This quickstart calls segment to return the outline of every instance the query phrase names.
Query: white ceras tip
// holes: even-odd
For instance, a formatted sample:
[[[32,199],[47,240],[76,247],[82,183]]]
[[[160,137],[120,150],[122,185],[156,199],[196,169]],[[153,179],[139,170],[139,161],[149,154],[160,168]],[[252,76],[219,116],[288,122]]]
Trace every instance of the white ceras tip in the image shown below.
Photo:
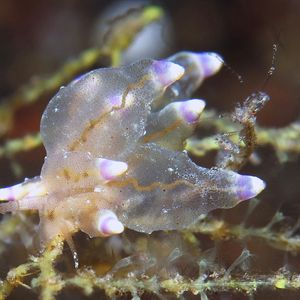
[[[205,101],[204,101],[200,99],[194,99],[185,101],[180,102],[176,102],[178,103],[177,108],[177,110],[182,119],[187,123],[192,124],[198,121],[199,118],[205,107]]]
[[[31,182],[28,183],[24,182],[26,183],[22,183],[9,187],[0,189],[0,200],[11,201],[19,200],[25,197],[26,196],[31,197],[35,197],[44,195],[47,193],[46,188],[41,182]]]
[[[100,211],[98,215],[97,228],[101,235],[105,236],[109,236],[119,234],[123,232],[124,231],[124,227],[123,225],[118,219],[114,212],[110,210],[104,209]]]
[[[152,66],[152,70],[154,74],[162,86],[166,87],[173,83],[179,79],[181,78],[185,71],[183,67],[175,63],[164,60],[160,60],[162,61],[154,61],[153,65]]]
[[[237,180],[237,195],[240,201],[247,200],[252,198],[256,196],[262,191],[266,188],[266,184],[264,181],[257,177],[253,176],[239,175],[238,179]]]
[[[250,179],[252,188],[252,192],[257,195],[258,194],[264,190],[266,186],[266,183],[262,180],[259,178],[254,176],[250,176]]]
[[[101,178],[107,181],[116,179],[118,176],[122,175],[127,171],[128,167],[127,163],[121,161],[117,161],[99,158],[98,160],[97,158],[97,166],[99,170]]]
[[[202,70],[203,68],[203,73],[204,77],[208,77],[213,75],[217,73],[221,68],[224,62],[222,57],[218,54],[213,52],[204,52],[198,54],[198,59],[200,63]]]

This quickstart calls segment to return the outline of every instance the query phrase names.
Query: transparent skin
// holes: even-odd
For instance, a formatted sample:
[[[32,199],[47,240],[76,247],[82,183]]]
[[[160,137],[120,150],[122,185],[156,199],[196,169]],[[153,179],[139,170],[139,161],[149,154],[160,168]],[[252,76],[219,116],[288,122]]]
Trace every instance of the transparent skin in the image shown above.
[[[196,60],[198,54],[183,52],[171,57],[169,61],[143,60],[125,67],[100,69],[91,72],[75,80],[58,92],[50,102],[43,115],[41,122],[41,133],[47,153],[40,177],[26,181],[22,184],[0,190],[0,198],[7,202],[0,204],[0,212],[23,210],[39,210],[41,241],[46,242],[57,234],[62,235],[68,242],[75,231],[82,230],[90,236],[107,236],[123,232],[123,226],[142,232],[150,233],[156,230],[167,230],[182,229],[197,221],[200,215],[217,208],[228,208],[257,195],[265,186],[262,180],[223,169],[205,169],[193,163],[186,153],[182,152],[182,142],[193,133],[201,112],[205,104],[203,100],[190,100],[186,99],[200,84],[207,77],[218,71],[221,66],[215,65],[215,72],[208,72],[205,63]],[[185,73],[185,69],[194,71]],[[174,91],[178,95],[173,97]]]

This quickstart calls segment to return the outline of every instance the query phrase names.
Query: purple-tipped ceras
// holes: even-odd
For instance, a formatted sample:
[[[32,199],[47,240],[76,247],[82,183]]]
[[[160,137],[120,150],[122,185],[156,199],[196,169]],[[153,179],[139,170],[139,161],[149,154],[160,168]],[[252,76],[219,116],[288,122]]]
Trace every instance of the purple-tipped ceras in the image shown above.
[[[195,164],[183,150],[183,141],[193,133],[205,104],[201,99],[188,99],[206,77],[213,75],[219,70],[222,64],[221,58],[217,54],[181,52],[165,60],[158,61],[146,59],[124,67],[99,69],[90,72],[60,89],[47,106],[41,121],[41,134],[47,153],[40,176],[17,185],[0,190],[0,212],[23,210],[38,210],[40,218],[40,232],[42,241],[46,241],[59,234],[69,241],[74,232],[81,230],[92,236],[107,236],[121,233],[125,227],[148,233],[157,230],[182,229],[196,221],[200,215],[217,208],[230,208],[242,201],[254,197],[265,188],[264,182],[256,177],[243,175],[224,169],[206,169]]]

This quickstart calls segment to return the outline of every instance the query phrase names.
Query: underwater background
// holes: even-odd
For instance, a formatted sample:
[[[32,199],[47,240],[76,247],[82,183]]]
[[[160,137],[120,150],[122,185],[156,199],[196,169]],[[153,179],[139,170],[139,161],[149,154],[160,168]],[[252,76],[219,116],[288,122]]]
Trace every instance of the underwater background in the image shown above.
[[[219,115],[231,111],[251,93],[262,90],[272,98],[258,115],[257,124],[264,128],[272,128],[267,142],[258,142],[255,158],[244,166],[240,172],[257,176],[266,181],[267,187],[258,199],[243,203],[232,209],[215,211],[205,218],[194,229],[183,232],[155,232],[151,236],[127,230],[119,237],[89,239],[84,233],[78,233],[74,238],[79,254],[82,269],[74,271],[71,253],[66,245],[55,259],[54,269],[45,267],[44,282],[33,281],[39,273],[35,268],[16,280],[7,289],[7,273],[14,268],[27,262],[28,254],[38,256],[32,246],[38,217],[34,215],[18,215],[8,222],[10,216],[3,216],[0,234],[0,277],[3,281],[1,297],[10,294],[7,299],[73,299],[126,298],[159,299],[182,297],[188,299],[251,299],[300,299],[300,238],[299,234],[300,190],[300,127],[299,123],[300,109],[300,1],[239,1],[171,1],[135,2],[141,5],[155,5],[161,7],[165,15],[161,24],[145,39],[153,42],[144,49],[128,50],[115,64],[127,63],[145,56],[161,58],[183,50],[194,51],[214,51],[223,56],[225,65],[219,74],[207,80],[193,96],[206,99],[206,108]],[[34,1],[0,0],[0,163],[0,187],[13,185],[26,177],[31,178],[39,173],[46,153],[37,136],[41,115],[48,102],[60,87],[79,75],[95,68],[110,66],[113,62],[113,55],[99,55],[90,49],[100,49],[109,38],[111,28],[123,29],[116,39],[123,37],[126,30],[116,16],[110,16],[108,11],[122,11],[113,1],[46,0]],[[216,150],[203,155],[191,154],[192,159],[201,166],[210,167],[215,165]],[[47,271],[49,276],[70,282],[62,288],[56,286],[48,290]],[[200,128],[197,133],[198,138],[211,135],[212,128]],[[201,281],[216,283],[201,288]],[[129,6],[123,0],[123,17]],[[102,282],[95,282],[107,274],[111,276]],[[41,265],[52,260],[47,256]],[[273,66],[275,70],[270,77],[268,73]],[[232,286],[225,285],[232,279]],[[274,43],[279,50],[274,52]],[[83,272],[77,278],[76,272]]]

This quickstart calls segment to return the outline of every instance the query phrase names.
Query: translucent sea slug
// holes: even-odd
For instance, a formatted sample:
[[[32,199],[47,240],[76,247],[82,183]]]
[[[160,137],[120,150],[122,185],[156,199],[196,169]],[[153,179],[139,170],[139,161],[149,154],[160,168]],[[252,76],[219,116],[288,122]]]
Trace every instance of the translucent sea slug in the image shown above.
[[[79,229],[91,236],[108,236],[122,232],[125,226],[137,231],[149,233],[156,230],[166,230],[181,229],[196,221],[200,215],[217,208],[229,208],[244,200],[254,197],[264,189],[265,183],[257,177],[243,175],[224,169],[207,169],[194,164],[183,150],[183,141],[192,134],[205,104],[201,99],[187,99],[205,78],[216,73],[221,68],[221,59],[214,53],[201,53],[181,52],[165,60],[158,61],[146,59],[124,67],[99,69],[89,72],[59,90],[50,102],[42,117],[41,124],[41,133],[47,154],[40,176],[17,185],[0,190],[0,213],[24,210],[38,210],[40,219],[40,235],[43,243],[57,235],[62,235],[71,245],[71,235]]]

